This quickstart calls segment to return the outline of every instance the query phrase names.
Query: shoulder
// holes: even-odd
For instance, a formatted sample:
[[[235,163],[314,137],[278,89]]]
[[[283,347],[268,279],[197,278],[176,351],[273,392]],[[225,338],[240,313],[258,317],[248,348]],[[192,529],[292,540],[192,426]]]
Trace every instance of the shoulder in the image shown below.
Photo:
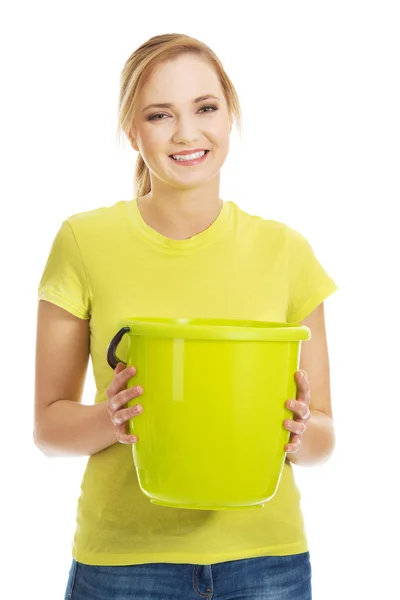
[[[94,232],[99,229],[103,231],[113,227],[120,222],[125,201],[121,200],[109,206],[103,206],[90,210],[72,214],[66,218],[64,222],[70,226],[74,233],[79,234],[87,231]]]
[[[236,203],[230,202],[238,224],[251,230],[253,235],[259,235],[275,242],[279,241],[283,245],[300,246],[308,242],[303,234],[286,223],[272,219],[268,219],[259,215],[249,213],[240,208]]]

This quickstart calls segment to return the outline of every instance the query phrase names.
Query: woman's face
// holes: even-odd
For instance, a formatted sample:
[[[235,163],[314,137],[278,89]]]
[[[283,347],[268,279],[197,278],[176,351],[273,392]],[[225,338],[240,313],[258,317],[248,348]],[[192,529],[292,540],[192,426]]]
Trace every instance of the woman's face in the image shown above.
[[[232,123],[222,88],[214,68],[205,60],[189,54],[162,63],[153,74],[139,95],[136,112],[131,133],[131,142],[135,150],[139,151],[150,171],[152,178],[156,177],[165,184],[180,189],[190,189],[203,185],[218,174],[227,156],[229,149],[229,141]],[[171,158],[183,152],[207,150],[205,157],[188,162]],[[169,106],[158,106],[165,103]]]

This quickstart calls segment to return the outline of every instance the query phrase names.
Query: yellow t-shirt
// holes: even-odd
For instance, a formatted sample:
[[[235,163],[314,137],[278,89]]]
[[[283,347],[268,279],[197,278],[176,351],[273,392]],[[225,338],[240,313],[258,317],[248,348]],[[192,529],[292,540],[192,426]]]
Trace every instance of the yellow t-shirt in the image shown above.
[[[63,222],[54,240],[39,286],[39,298],[54,303],[80,318],[90,320],[90,351],[97,392],[95,402],[106,401],[106,390],[115,375],[106,360],[106,349],[123,318],[138,316],[241,319],[290,322],[300,322],[338,288],[319,262],[306,238],[286,224],[247,214],[232,202],[224,202],[220,214],[208,229],[188,239],[172,240],[151,229],[142,218],[135,199],[73,215]],[[286,461],[276,495],[261,508],[231,511],[209,511],[171,508],[153,505],[139,488],[130,445],[115,444],[89,458],[82,483],[77,512],[77,523],[72,557],[83,563],[95,565],[123,565],[155,562],[205,564],[270,555],[288,555],[307,551],[308,547],[300,504],[300,495],[295,482],[291,464]],[[126,360],[128,339],[126,335],[119,345],[117,354],[121,360]]]

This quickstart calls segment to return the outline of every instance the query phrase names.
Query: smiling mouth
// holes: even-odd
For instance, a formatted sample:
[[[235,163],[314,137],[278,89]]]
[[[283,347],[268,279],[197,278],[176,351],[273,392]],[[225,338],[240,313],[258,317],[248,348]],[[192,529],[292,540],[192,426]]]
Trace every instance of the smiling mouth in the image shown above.
[[[169,155],[170,158],[177,162],[189,162],[197,160],[199,160],[204,157],[209,153],[209,150],[203,150],[201,151],[195,152],[191,154],[173,154]]]

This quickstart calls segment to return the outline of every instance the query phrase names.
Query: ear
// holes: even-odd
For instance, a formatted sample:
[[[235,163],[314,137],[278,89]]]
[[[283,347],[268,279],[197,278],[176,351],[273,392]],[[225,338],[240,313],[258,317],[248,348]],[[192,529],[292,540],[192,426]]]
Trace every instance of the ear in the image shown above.
[[[131,145],[135,151],[139,152],[139,148],[135,137],[133,133],[133,129],[131,129],[128,135]]]

